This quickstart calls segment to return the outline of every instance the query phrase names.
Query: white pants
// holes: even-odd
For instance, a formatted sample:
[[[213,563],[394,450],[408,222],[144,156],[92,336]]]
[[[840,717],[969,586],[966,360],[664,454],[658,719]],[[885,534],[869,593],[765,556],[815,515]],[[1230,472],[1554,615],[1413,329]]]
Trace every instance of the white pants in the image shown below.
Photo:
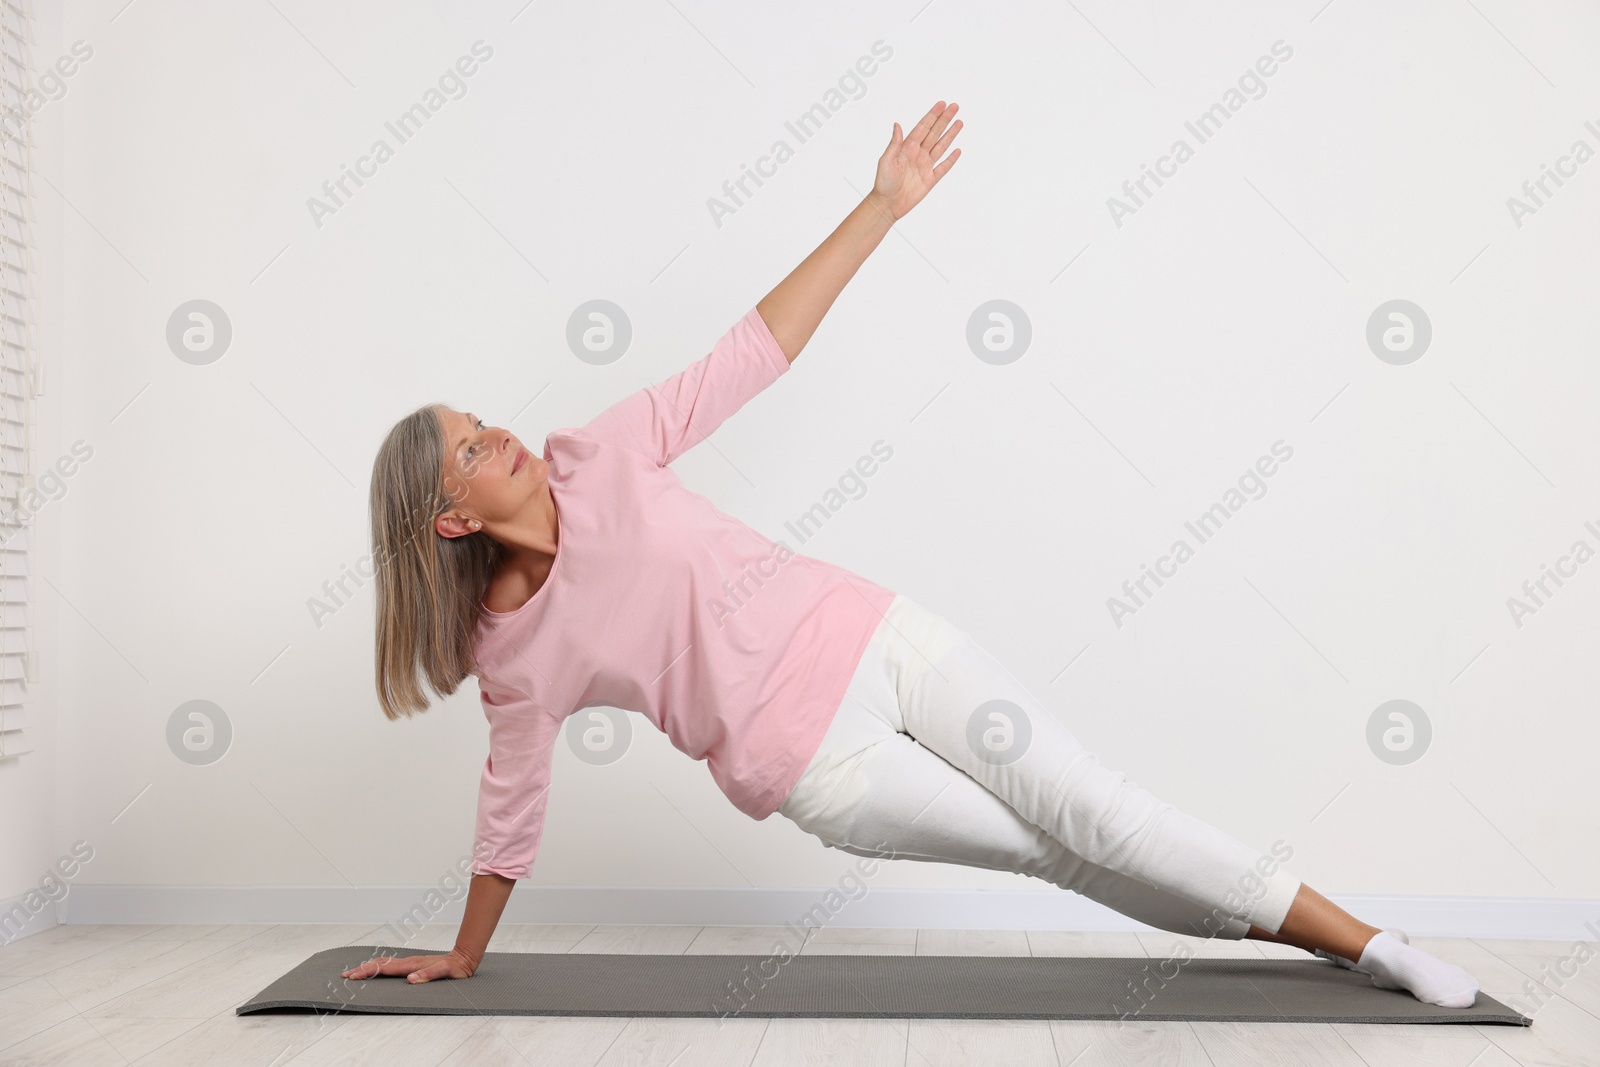
[[[856,854],[952,863],[1026,874],[1069,889],[1156,928],[1198,936],[1243,939],[1251,923],[1276,935],[1301,883],[1269,857],[1164,802],[1098,762],[1038,700],[963,631],[902,595],[897,595],[866,649],[834,720],[780,813],[833,848]]]

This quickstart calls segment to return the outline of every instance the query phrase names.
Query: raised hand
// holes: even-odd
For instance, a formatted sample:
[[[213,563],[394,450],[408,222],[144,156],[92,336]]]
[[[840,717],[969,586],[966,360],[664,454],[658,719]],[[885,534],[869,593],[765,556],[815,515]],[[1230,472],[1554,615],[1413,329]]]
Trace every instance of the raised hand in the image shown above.
[[[475,972],[475,966],[463,956],[453,952],[446,955],[421,955],[405,957],[376,957],[343,972],[342,978],[360,980],[382,975],[406,976],[408,981],[414,984],[426,982],[438,978],[468,978]]]
[[[895,122],[890,143],[879,161],[872,195],[895,221],[911,210],[950,169],[962,153],[957,148],[939,163],[962,125],[960,119],[952,123],[958,104],[938,101],[906,136],[902,137],[900,125]]]

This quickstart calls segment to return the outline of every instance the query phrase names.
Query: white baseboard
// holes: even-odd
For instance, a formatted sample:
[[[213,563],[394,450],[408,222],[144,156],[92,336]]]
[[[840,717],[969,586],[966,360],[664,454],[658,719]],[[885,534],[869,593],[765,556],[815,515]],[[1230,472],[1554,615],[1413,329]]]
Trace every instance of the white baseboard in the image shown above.
[[[1025,930],[1149,931],[1150,927],[1068,892],[868,888],[851,899],[836,886],[813,888],[593,887],[522,885],[514,892],[501,919],[502,923],[775,926],[796,922],[816,907],[823,924],[847,927]],[[62,921],[80,924],[391,923],[408,913],[438,923],[459,923],[464,901],[445,901],[436,887],[281,887],[93,885],[74,885],[61,905]],[[1378,926],[1397,926],[1416,936],[1600,941],[1600,901],[1576,899],[1350,895],[1330,897],[1358,918]]]
[[[43,901],[38,911],[32,911],[29,906],[29,895],[37,898],[37,894],[24,894],[0,902],[0,945],[50,929],[65,921],[64,910],[60,902]],[[31,903],[41,903],[36,899]]]

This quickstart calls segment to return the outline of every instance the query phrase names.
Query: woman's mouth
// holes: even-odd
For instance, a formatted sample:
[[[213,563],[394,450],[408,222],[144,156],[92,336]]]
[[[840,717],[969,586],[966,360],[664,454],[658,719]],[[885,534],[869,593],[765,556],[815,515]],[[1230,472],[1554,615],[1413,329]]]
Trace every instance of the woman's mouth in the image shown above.
[[[512,473],[514,474],[524,466],[529,455],[525,449],[520,449],[513,463]]]

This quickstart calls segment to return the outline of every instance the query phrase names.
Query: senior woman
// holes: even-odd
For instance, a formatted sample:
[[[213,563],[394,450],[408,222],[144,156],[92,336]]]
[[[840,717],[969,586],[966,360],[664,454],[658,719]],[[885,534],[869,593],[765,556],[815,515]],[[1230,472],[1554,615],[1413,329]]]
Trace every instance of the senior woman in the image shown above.
[[[846,283],[893,225],[917,205],[958,160],[956,105],[939,102],[905,135],[896,122],[870,192],[818,248],[730,328],[703,359],[605,409],[582,426],[551,431],[537,455],[509,431],[437,403],[417,409],[391,429],[376,460],[370,496],[377,571],[377,688],[382,709],[391,720],[428,707],[418,675],[444,695],[475,674],[490,727],[490,750],[481,775],[472,884],[455,946],[449,954],[375,958],[345,972],[345,977],[470,978],[481,959],[515,882],[529,875],[544,824],[554,746],[567,717],[600,705],[640,712],[691,758],[705,760],[717,785],[739,809],[758,821],[778,812],[826,844],[846,852],[1017,871],[1084,895],[1148,924],[1178,933],[1287,942],[1439,1006],[1470,1007],[1479,986],[1470,974],[1350,915],[1290,874],[1282,863],[1159,800],[1086,752],[1060,720],[964,632],[903,594],[771,540],[683,486],[668,465],[789,370]]]

